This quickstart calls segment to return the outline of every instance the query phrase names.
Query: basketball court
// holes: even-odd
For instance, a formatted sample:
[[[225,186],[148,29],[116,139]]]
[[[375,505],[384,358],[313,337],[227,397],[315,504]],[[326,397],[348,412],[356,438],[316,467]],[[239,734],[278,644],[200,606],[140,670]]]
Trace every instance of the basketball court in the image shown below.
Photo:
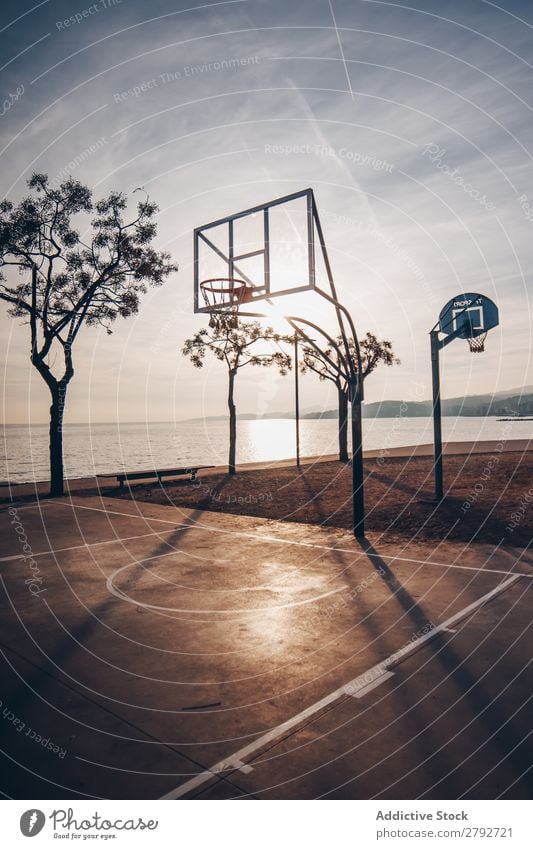
[[[14,507],[2,511],[2,706],[5,793],[17,798],[440,798],[528,798],[531,793],[531,624],[533,559],[522,551],[456,543],[386,545],[375,535],[361,543],[344,531],[89,496]]]
[[[353,532],[88,495],[5,509],[2,517],[7,548],[1,559],[5,598],[0,638],[3,660],[2,728],[5,732],[6,792],[17,798],[128,798],[132,799],[321,798],[529,798],[531,794],[531,615],[533,558],[519,549],[446,541],[387,545],[377,534],[365,536],[361,415],[364,369],[354,321],[338,298],[312,189],[307,189],[212,221],[194,230],[194,310],[209,315],[210,329],[229,344],[242,316],[271,318],[275,299],[292,332],[326,361],[343,385],[351,404]],[[471,293],[454,297],[431,334],[435,408],[439,405],[438,351],[455,338],[468,338],[471,350],[481,351],[487,331],[498,324],[498,308],[482,295]],[[442,481],[442,455],[436,430],[435,467]]]

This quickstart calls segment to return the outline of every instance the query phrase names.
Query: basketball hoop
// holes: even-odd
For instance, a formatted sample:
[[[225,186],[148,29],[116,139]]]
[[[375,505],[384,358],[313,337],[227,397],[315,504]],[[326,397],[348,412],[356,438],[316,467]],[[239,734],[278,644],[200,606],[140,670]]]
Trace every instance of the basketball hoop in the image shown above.
[[[467,339],[471,353],[479,353],[484,352],[484,343],[488,333],[484,333],[474,337],[467,337]]]
[[[238,311],[241,304],[252,300],[252,285],[242,280],[234,278],[211,278],[200,282],[199,286],[206,306],[211,313],[208,326],[219,329],[223,327],[234,328],[238,327]],[[218,315],[225,312],[229,315]]]
[[[480,353],[484,352],[484,343],[487,336],[487,331],[483,332],[479,332],[479,328],[476,328],[470,316],[466,316],[464,322],[465,330],[465,334],[464,338],[466,338],[471,353]]]
[[[442,347],[455,338],[467,339],[471,353],[480,353],[484,351],[484,344],[488,331],[499,325],[499,313],[496,304],[487,297],[478,293],[461,293],[450,300],[440,312],[438,324],[434,329],[437,333],[441,333],[446,337],[439,346]]]

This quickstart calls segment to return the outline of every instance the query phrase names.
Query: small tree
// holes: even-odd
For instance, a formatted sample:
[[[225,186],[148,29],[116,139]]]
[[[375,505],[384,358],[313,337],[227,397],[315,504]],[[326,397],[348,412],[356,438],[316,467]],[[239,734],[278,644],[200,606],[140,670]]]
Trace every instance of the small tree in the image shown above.
[[[24,318],[30,329],[30,360],[46,383],[51,395],[50,420],[50,493],[54,496],[62,496],[64,489],[62,428],[67,388],[74,374],[73,346],[83,325],[101,325],[110,333],[112,324],[118,316],[126,318],[138,312],[139,295],[146,292],[146,284],[160,285],[168,274],[177,269],[166,252],[156,252],[150,245],[157,231],[153,220],[158,208],[148,198],[138,203],[135,216],[128,223],[123,220],[128,198],[117,191],[93,205],[91,190],[70,177],[57,188],[51,188],[46,174],[34,174],[27,184],[35,193],[25,198],[15,207],[8,199],[0,202],[0,298],[9,304],[9,314],[15,318]],[[86,237],[82,238],[76,226],[79,216],[83,217],[94,211]],[[4,272],[10,266],[18,271],[23,281],[8,280]]]
[[[338,396],[339,459],[342,462],[348,462],[348,388],[347,383],[341,372],[341,364],[337,370],[312,347],[308,346],[303,348],[303,355],[300,367],[301,373],[313,372],[317,374],[321,380],[328,380],[336,385]],[[381,363],[388,366],[401,363],[392,350],[392,343],[387,340],[378,340],[374,334],[368,333],[359,341],[364,381]],[[330,360],[338,361],[337,355],[328,348],[324,352]],[[356,360],[355,344],[350,340],[350,351],[355,362]],[[343,351],[343,342],[342,337],[338,337],[336,341]]]
[[[236,429],[235,380],[239,369],[247,365],[267,367],[274,365],[278,368],[280,374],[284,375],[291,369],[291,356],[281,349],[281,343],[287,339],[269,327],[264,327],[258,322],[239,322],[236,327],[232,327],[230,322],[218,320],[212,328],[199,330],[193,337],[185,342],[182,351],[183,355],[188,356],[195,367],[203,368],[206,352],[210,351],[218,360],[225,363],[228,370],[228,394],[227,399],[229,414],[229,449],[228,470],[230,475],[236,474]],[[280,349],[265,353],[253,352],[261,341],[265,341]]]

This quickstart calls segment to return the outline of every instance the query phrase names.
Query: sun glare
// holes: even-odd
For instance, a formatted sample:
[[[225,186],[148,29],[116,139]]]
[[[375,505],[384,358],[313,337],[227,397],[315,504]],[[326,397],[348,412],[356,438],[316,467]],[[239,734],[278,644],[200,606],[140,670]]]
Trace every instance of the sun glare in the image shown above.
[[[294,332],[287,319],[290,315],[300,317],[314,323],[323,328],[333,336],[337,335],[335,310],[329,303],[315,292],[308,291],[275,298],[270,302],[265,300],[257,304],[264,316],[264,320],[279,333],[290,334]],[[303,332],[307,332],[305,325],[301,323],[300,328]],[[308,328],[309,334],[313,335],[313,330]]]

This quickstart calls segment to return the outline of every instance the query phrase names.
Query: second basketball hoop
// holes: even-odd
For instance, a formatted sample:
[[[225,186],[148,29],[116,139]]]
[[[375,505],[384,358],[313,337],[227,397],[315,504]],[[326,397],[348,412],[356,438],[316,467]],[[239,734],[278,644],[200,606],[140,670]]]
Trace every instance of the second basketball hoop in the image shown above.
[[[439,352],[457,338],[467,340],[471,353],[480,353],[484,351],[484,344],[488,331],[499,325],[499,311],[495,303],[487,296],[476,293],[462,293],[449,300],[440,312],[438,321],[430,333],[433,398],[434,450],[435,497],[439,503],[444,498],[441,410]]]
[[[209,324],[213,328],[224,322],[226,326],[234,328],[238,326],[238,312],[241,304],[248,302],[252,299],[252,286],[245,281],[235,278],[211,278],[200,281],[199,286],[204,303],[211,313]]]
[[[456,338],[467,339],[471,353],[480,353],[484,351],[484,344],[488,331],[499,324],[499,315],[497,305],[487,296],[474,293],[460,294],[449,301],[442,309],[439,316],[439,331],[446,336],[452,335]]]

